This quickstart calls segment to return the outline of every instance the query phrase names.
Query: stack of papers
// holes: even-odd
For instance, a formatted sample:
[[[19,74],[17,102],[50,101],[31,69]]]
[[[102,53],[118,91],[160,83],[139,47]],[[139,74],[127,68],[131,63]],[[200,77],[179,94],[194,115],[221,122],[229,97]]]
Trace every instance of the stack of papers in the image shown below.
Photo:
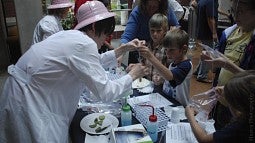
[[[178,124],[169,123],[168,125],[168,129],[166,131],[166,142],[169,143],[171,142],[176,143],[198,143],[198,142],[195,137],[192,131],[191,127],[189,123],[176,123]]]

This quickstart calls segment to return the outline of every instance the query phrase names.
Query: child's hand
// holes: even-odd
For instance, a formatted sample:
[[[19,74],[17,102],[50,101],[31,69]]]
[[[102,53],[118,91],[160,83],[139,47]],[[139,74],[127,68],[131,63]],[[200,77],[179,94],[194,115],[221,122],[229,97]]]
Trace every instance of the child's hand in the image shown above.
[[[130,70],[136,65],[134,64],[129,64],[127,68],[126,67],[126,72],[132,71]]]
[[[153,56],[153,55],[148,47],[144,46],[143,46],[139,48],[139,53],[140,51],[141,56],[147,59],[148,59]]]
[[[185,109],[185,114],[188,119],[188,120],[193,117],[194,117],[196,113],[194,108],[192,106],[188,105],[187,105]]]
[[[224,86],[217,86],[215,89],[216,93],[220,96],[217,97],[219,102],[225,106],[226,106],[227,108],[228,104],[224,96]]]
[[[220,96],[223,96],[224,90],[224,86],[217,86],[215,89],[216,93]]]
[[[149,73],[149,69],[145,66],[141,65],[143,64],[137,63],[139,64],[133,64],[128,66],[128,67],[130,71],[128,73],[132,78],[134,80],[138,78],[141,78]]]

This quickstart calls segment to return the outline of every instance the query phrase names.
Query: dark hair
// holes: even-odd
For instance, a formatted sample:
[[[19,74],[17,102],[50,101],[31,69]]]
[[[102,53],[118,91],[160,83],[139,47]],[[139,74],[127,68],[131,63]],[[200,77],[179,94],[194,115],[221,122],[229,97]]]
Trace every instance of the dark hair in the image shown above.
[[[255,1],[253,0],[243,0],[243,2],[247,3],[248,7],[249,5],[253,10],[255,7]],[[237,1],[240,2],[240,0]]]
[[[159,8],[157,12],[160,13],[164,14],[165,15],[169,14],[168,13],[169,3],[168,5],[168,0],[156,0],[159,1]],[[147,13],[146,8],[146,6],[149,0],[139,0],[139,4],[138,6],[142,13],[145,14]]]
[[[149,27],[152,28],[163,28],[164,31],[167,31],[169,27],[168,25],[168,21],[167,17],[163,14],[159,13],[154,14],[150,19],[149,22]]]
[[[255,115],[254,111],[255,97],[255,70],[248,70],[244,72],[241,72],[233,76],[224,87],[224,94],[225,98],[230,106],[235,110],[239,111],[241,114],[239,118],[243,120],[249,120],[250,115]]]
[[[108,18],[95,22],[95,33],[97,36],[101,36],[102,32],[103,33],[107,35],[111,35],[113,32],[115,28],[115,18],[113,17],[109,17],[111,18]],[[85,31],[85,32],[92,29],[92,24],[94,23],[90,24],[84,27],[80,28],[80,31]]]
[[[163,47],[167,48],[168,47],[173,46],[177,46],[177,48],[181,48],[184,45],[188,45],[189,36],[185,31],[180,29],[181,28],[176,28],[170,31],[168,31],[163,40]]]
[[[62,17],[63,13],[65,13],[67,9],[70,9],[70,7],[66,7],[64,8],[52,9],[48,9],[48,15],[54,15],[60,17]]]
[[[236,10],[238,9],[236,9],[239,3],[241,3],[245,4],[251,8],[251,9],[255,9],[255,1],[253,0],[234,0],[233,4],[234,8],[233,6],[233,12],[238,12]]]

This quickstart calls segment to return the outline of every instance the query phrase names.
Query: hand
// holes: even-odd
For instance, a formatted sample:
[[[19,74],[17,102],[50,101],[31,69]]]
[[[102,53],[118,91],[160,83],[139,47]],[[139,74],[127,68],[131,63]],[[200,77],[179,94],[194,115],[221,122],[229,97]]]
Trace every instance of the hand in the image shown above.
[[[197,8],[197,1],[196,0],[192,0],[190,4],[192,7]]]
[[[149,73],[149,71],[148,67],[141,65],[143,64],[137,63],[139,64],[130,64],[127,69],[127,70],[131,70],[128,72],[133,79],[134,80],[138,78],[141,78]]]
[[[121,66],[123,59],[123,55],[121,55],[121,56],[117,58],[118,66],[119,68]]]
[[[228,105],[228,104],[224,96],[224,86],[217,86],[215,89],[216,92],[219,96],[217,98],[220,103],[227,107]]]
[[[146,44],[145,40],[141,40],[135,39],[125,44],[124,45],[124,46],[127,52],[128,51],[134,51],[138,49],[140,47],[145,45]]]
[[[205,60],[212,60],[213,58],[210,54],[210,53],[206,51],[202,51],[201,56],[200,54],[200,59],[204,61]]]
[[[130,72],[135,65],[136,64],[129,64],[127,68],[126,67],[126,72]]]
[[[191,120],[189,119],[194,118],[195,114],[196,114],[195,110],[192,106],[188,105],[187,105],[185,109],[185,114],[188,120]]]
[[[153,56],[153,54],[148,47],[144,46],[141,46],[139,49],[139,51],[142,57],[146,58],[147,59],[148,59]]]
[[[213,57],[206,55],[208,56],[202,55],[205,57],[203,57],[205,62],[210,66],[208,67],[212,67],[212,69],[215,68],[220,68],[224,67],[222,68],[226,67],[226,65],[229,61],[227,57],[221,53],[217,51],[215,52],[217,52],[219,56],[218,58],[213,58]]]
[[[224,86],[217,86],[215,89],[216,93],[221,96],[223,96],[224,90]]]

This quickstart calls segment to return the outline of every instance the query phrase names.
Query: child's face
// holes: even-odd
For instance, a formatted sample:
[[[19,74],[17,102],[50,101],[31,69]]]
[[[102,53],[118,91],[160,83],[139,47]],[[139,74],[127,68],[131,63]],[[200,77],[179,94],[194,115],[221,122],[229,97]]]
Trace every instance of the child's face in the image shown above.
[[[182,48],[179,48],[175,46],[169,46],[171,47],[166,47],[165,50],[166,54],[168,59],[171,59],[175,61],[182,58],[183,57],[183,53],[181,49]]]
[[[164,37],[166,33],[166,30],[165,32],[161,26],[161,28],[157,28],[151,27],[150,30],[150,34],[152,39],[154,43],[160,43]]]
[[[163,78],[159,73],[155,72],[153,74],[152,80],[154,84],[154,85],[158,85],[163,84],[164,80]]]

